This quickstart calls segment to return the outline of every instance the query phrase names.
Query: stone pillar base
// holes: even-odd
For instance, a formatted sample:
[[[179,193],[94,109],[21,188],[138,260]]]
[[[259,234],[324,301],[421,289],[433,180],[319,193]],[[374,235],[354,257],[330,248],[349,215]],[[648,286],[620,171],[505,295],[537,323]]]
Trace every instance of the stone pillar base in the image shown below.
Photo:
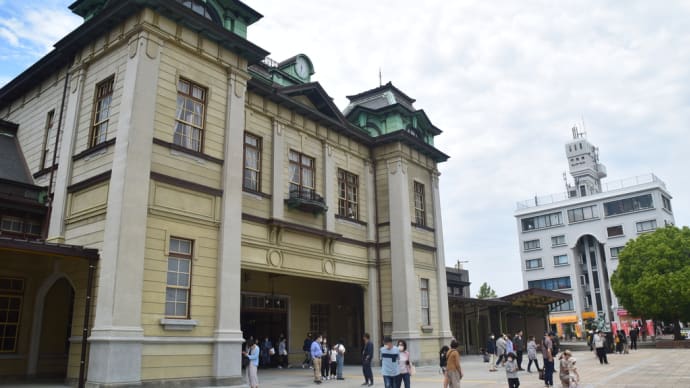
[[[244,342],[241,331],[233,332],[217,333],[213,353],[213,377],[218,380],[223,380],[228,379],[243,382],[243,377],[241,365],[242,359],[242,349]]]
[[[139,328],[126,328],[118,330],[102,330],[94,329],[89,339],[90,344],[88,369],[87,386],[94,387],[141,386],[141,374],[143,330]]]

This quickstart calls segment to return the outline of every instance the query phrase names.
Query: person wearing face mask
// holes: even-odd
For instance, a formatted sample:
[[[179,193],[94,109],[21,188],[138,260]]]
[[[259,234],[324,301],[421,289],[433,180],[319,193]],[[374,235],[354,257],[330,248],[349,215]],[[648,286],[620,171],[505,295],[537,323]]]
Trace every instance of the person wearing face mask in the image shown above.
[[[495,336],[491,333],[490,337],[487,342],[486,349],[487,352],[490,356],[489,364],[490,368],[489,371],[492,372],[497,371],[496,366],[496,347]]]
[[[509,388],[519,388],[520,382],[518,376],[518,367],[515,354],[511,352],[507,354],[507,360],[505,366],[506,373],[508,381]]]
[[[400,355],[398,348],[393,346],[393,340],[389,337],[384,337],[384,346],[380,348],[380,353],[382,365],[381,369],[385,388],[394,388],[399,374],[398,360]]]
[[[411,367],[409,350],[408,352],[407,347],[406,341],[402,340],[397,341],[397,346],[399,351],[398,364],[399,374],[396,381],[396,388],[400,388],[404,382],[405,388],[410,388]]]

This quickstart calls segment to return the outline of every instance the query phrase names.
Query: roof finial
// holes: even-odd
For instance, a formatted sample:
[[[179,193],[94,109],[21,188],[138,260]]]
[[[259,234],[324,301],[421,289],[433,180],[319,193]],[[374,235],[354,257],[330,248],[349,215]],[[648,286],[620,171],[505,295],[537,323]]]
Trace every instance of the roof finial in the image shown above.
[[[379,86],[382,86],[382,71],[380,66],[379,71]]]

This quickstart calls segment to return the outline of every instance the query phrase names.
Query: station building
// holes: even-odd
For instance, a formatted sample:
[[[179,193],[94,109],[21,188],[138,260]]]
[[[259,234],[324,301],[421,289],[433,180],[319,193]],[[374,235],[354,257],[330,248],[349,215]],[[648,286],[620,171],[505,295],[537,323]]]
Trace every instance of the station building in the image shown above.
[[[365,331],[377,342],[384,334],[408,340],[414,361],[437,363],[437,350],[451,339],[437,165],[449,158],[433,145],[440,131],[410,97],[390,83],[348,97],[351,104],[341,112],[320,84],[312,80],[316,66],[303,53],[279,62],[267,58],[268,52],[248,41],[247,29],[263,16],[238,0],[78,0],[69,7],[85,21],[55,45],[55,49],[0,89],[0,136],[17,151],[11,162],[2,159],[0,169],[15,172],[1,176],[14,203],[1,209],[0,302],[8,302],[2,337],[0,374],[3,378],[48,376],[94,387],[122,385],[164,386],[233,385],[242,383],[240,354],[245,338],[287,335],[291,363],[301,363],[303,337],[309,332],[343,339],[356,360]]]
[[[566,192],[537,197],[517,203],[516,217],[524,287],[554,290],[571,294],[572,300],[552,307],[549,316],[550,326],[561,335],[582,337],[584,322],[591,319],[601,319],[608,323],[625,324],[641,317],[630,317],[624,306],[620,305],[610,285],[610,277],[618,265],[618,256],[629,240],[662,227],[674,224],[671,195],[664,182],[653,174],[643,175],[615,181],[602,182],[607,175],[606,167],[599,161],[599,150],[577,128],[573,128],[573,139],[564,146],[572,182],[566,184]]]

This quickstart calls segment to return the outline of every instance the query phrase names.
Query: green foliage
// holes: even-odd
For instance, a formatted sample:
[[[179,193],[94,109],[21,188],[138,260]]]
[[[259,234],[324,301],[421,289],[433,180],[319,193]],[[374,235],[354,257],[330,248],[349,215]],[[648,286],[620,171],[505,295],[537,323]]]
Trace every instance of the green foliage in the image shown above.
[[[496,298],[497,296],[496,292],[486,283],[488,282],[484,282],[480,287],[479,292],[477,295],[477,298],[481,299]]]
[[[642,235],[628,242],[620,254],[618,267],[611,277],[611,285],[621,305],[633,314],[676,322],[680,320],[690,320],[690,231],[689,227],[678,228],[674,226],[668,226],[651,233]]]

